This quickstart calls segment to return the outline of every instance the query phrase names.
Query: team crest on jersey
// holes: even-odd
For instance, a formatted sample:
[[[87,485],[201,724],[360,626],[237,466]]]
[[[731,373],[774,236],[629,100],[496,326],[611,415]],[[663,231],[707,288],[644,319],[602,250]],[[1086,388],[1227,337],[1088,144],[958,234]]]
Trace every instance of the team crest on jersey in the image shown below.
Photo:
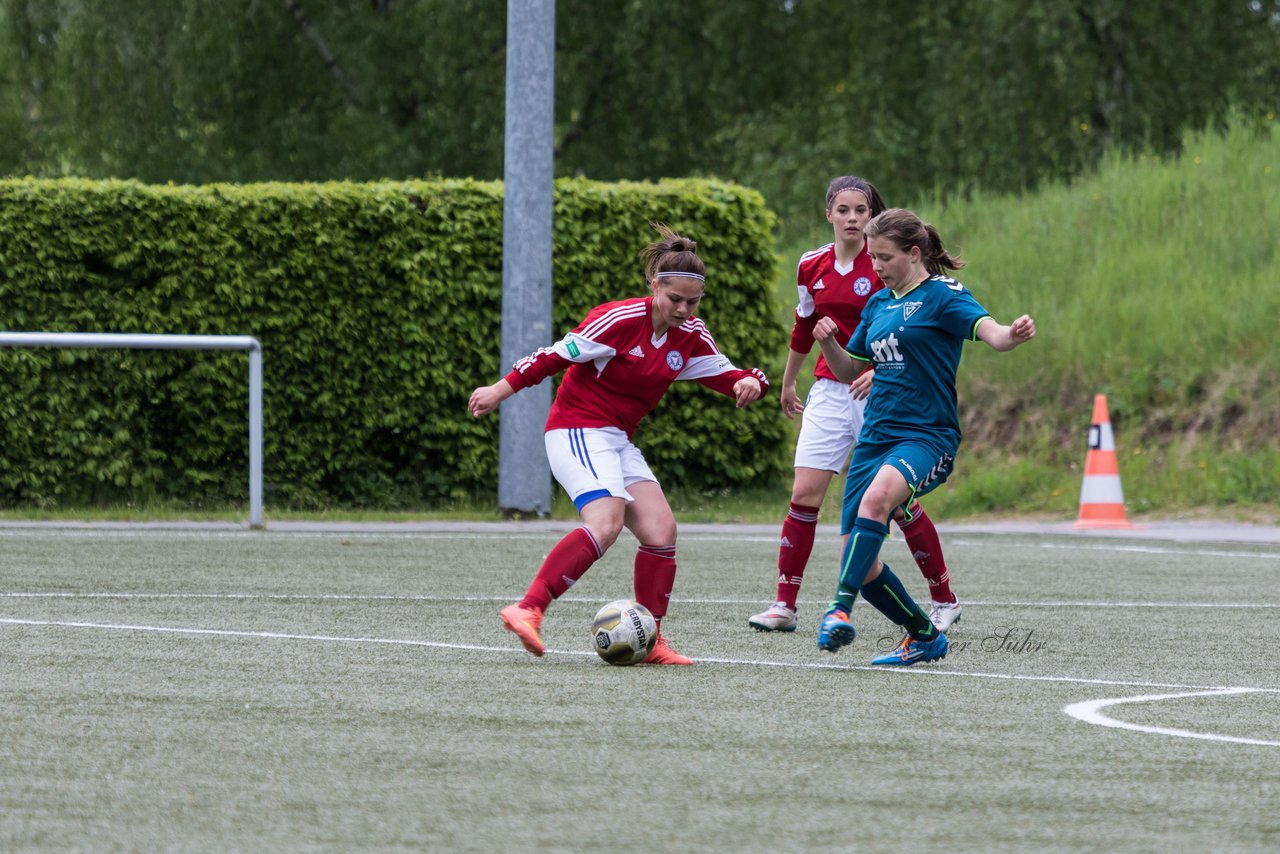
[[[918,301],[916,302],[903,303],[904,320],[909,318],[924,304]]]
[[[677,351],[672,351],[667,354],[666,359],[667,365],[674,371],[680,371],[684,365],[683,356]]]
[[[869,278],[864,276],[859,276],[853,284],[854,293],[859,296],[865,296],[869,294],[871,290],[871,282]]]

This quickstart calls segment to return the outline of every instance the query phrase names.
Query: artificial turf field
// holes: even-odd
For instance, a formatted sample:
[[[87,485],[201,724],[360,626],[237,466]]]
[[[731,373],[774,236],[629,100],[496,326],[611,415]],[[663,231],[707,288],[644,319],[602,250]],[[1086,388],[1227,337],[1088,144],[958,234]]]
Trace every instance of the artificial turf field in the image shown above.
[[[966,606],[945,661],[902,670],[868,667],[868,659],[897,640],[892,625],[863,603],[854,610],[859,639],[835,656],[818,651],[812,635],[834,580],[836,539],[820,535],[801,598],[801,629],[792,635],[755,633],[745,621],[772,597],[775,535],[682,533],[675,595],[663,632],[698,666],[610,668],[590,651],[589,624],[599,604],[630,594],[633,542],[627,534],[546,616],[547,656],[535,660],[499,625],[496,610],[519,596],[558,533],[321,533],[6,529],[0,540],[0,850],[428,850],[435,851],[1042,850],[1280,850],[1280,672],[1271,643],[1280,609],[1280,546],[1204,545],[1062,536],[943,536],[953,581]],[[882,552],[915,596],[925,588],[900,539]]]

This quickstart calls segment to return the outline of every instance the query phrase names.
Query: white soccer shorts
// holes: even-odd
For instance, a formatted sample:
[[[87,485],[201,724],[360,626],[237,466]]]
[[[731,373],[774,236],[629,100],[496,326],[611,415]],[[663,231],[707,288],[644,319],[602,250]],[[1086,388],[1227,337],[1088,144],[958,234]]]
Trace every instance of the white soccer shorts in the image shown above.
[[[848,385],[831,379],[820,378],[815,380],[806,400],[795,455],[795,466],[839,473],[846,464],[864,420],[865,399],[854,399],[848,389]]]
[[[635,500],[626,491],[627,486],[640,481],[657,481],[639,449],[629,441],[624,431],[611,427],[559,429],[547,431],[544,436],[545,448],[553,475],[572,499],[578,510],[594,499],[609,496],[617,497],[629,502]]]

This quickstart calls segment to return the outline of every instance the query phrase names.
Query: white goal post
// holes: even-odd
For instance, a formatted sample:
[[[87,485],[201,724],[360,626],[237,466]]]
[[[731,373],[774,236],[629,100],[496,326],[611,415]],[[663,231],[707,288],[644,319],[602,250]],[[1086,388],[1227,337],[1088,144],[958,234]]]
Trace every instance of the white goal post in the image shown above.
[[[247,350],[249,355],[249,476],[250,528],[263,529],[262,422],[262,350],[260,342],[252,336],[157,334],[19,332],[0,332],[0,348],[84,348],[194,350]]]

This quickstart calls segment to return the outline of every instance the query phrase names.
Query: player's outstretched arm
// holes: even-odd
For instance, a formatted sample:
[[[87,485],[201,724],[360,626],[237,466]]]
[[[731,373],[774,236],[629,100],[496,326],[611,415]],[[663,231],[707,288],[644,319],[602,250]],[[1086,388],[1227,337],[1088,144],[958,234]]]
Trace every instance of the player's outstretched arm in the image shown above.
[[[515,393],[508,381],[505,378],[491,385],[476,388],[471,394],[468,404],[468,410],[473,417],[479,417],[487,414],[497,409],[501,402],[510,397]]]
[[[857,362],[841,345],[837,340],[839,330],[832,318],[822,317],[815,325],[813,333],[821,348],[828,365],[839,380],[844,383],[850,383],[860,375],[865,367],[865,363]]]
[[[997,351],[1006,352],[1034,338],[1036,331],[1034,320],[1028,315],[1022,315],[1007,326],[998,324],[991,318],[987,318],[979,323],[976,336]]]

